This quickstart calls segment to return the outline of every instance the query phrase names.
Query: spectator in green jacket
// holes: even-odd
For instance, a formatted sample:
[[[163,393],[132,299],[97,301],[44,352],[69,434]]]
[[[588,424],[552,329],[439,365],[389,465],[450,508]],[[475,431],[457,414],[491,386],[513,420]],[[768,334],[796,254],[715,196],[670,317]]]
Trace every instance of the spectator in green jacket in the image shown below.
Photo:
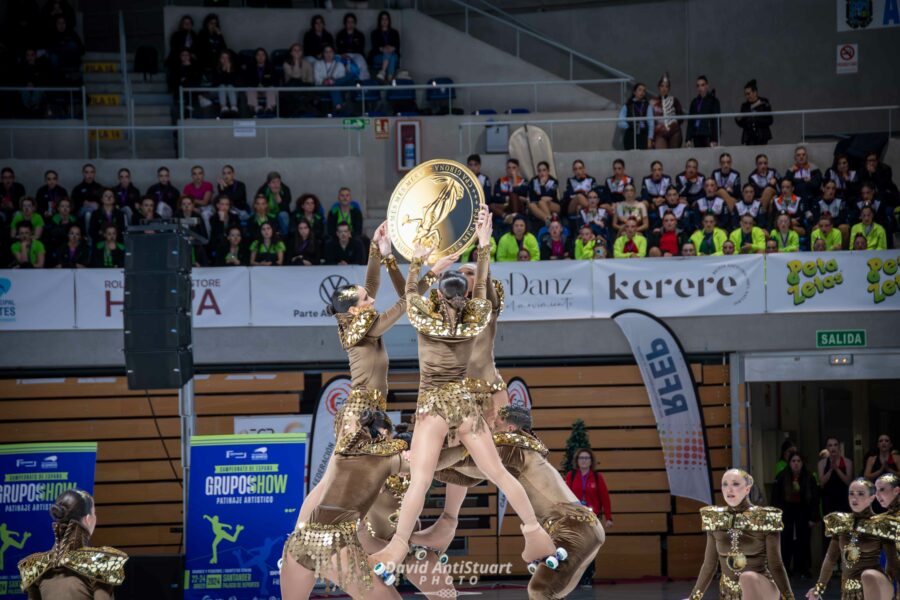
[[[799,234],[792,228],[790,215],[786,213],[782,213],[777,217],[776,226],[770,234],[770,239],[775,241],[779,252],[795,252],[799,251]]]
[[[818,228],[814,229],[811,236],[811,242],[814,250],[818,240],[822,240],[824,246],[821,251],[839,251],[843,249],[843,237],[840,229],[835,229],[833,223],[832,218],[828,215],[822,215],[819,220]]]
[[[765,231],[756,226],[754,217],[750,213],[745,213],[740,220],[740,227],[731,232],[729,239],[734,245],[738,254],[749,254],[764,253],[765,249],[766,237]]]
[[[724,242],[728,237],[725,231],[716,226],[716,217],[713,213],[708,213],[703,216],[702,229],[694,232],[689,240],[694,244],[698,256],[722,255],[722,246]]]
[[[860,234],[866,238],[868,250],[887,250],[887,244],[886,232],[883,226],[874,222],[875,214],[874,210],[871,205],[864,205],[860,213],[860,222],[854,225],[851,230],[850,238],[854,240]]]
[[[512,223],[511,231],[503,235],[499,240],[496,255],[496,262],[512,262],[518,259],[519,250],[523,248],[527,250],[532,261],[536,261],[540,259],[540,251],[537,240],[533,234],[527,232],[527,223],[525,217],[516,214]]]
[[[638,222],[636,218],[632,216],[626,219],[622,234],[617,238],[614,247],[614,258],[641,258],[646,257],[647,251],[647,241],[645,237],[637,232]]]

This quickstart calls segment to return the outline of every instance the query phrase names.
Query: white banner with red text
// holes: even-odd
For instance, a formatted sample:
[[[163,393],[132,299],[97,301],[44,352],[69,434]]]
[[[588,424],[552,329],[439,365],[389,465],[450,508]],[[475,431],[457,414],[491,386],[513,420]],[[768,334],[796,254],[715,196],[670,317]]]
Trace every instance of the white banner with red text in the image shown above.
[[[236,327],[249,325],[250,304],[250,276],[248,268],[197,268],[191,273],[193,293],[193,326],[198,328],[217,327]],[[122,309],[124,301],[124,271],[116,269],[82,269],[75,271],[75,327],[82,329],[122,329]]]
[[[827,252],[811,254],[772,254],[767,257],[767,286],[766,291],[768,312],[778,313],[787,312],[900,310],[900,250],[860,252]]]

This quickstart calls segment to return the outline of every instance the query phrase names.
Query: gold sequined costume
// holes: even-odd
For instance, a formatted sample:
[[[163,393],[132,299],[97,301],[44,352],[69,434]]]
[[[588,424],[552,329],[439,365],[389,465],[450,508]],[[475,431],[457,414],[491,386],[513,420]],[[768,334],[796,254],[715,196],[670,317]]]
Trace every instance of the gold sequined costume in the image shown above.
[[[296,562],[314,572],[318,580],[329,569],[335,556],[346,549],[349,558],[339,571],[339,580],[334,583],[343,588],[349,579],[359,581],[366,590],[372,586],[371,573],[366,560],[367,555],[361,546],[357,534],[360,518],[370,510],[387,478],[400,472],[401,466],[400,452],[407,449],[406,441],[390,439],[372,439],[364,429],[345,436],[338,443],[332,456],[332,475],[319,484],[325,486],[320,500],[307,523],[301,523],[290,535],[285,545],[285,552],[290,554]]]
[[[419,415],[431,414],[439,416],[447,422],[452,437],[459,425],[469,417],[476,417],[479,425],[481,412],[465,381],[467,367],[474,348],[475,339],[487,326],[491,317],[491,305],[486,299],[485,283],[489,261],[489,247],[478,249],[478,262],[473,296],[460,310],[434,292],[427,301],[420,296],[417,281],[423,262],[415,257],[411,262],[406,286],[407,314],[411,323],[417,331],[420,377],[417,411]]]
[[[125,553],[110,547],[89,547],[89,533],[77,522],[72,521],[58,532],[56,544],[48,551],[30,555],[18,563],[22,591],[28,594],[29,600],[45,599],[88,600],[111,600],[114,596],[114,588],[124,582],[124,566],[129,557]]]
[[[721,569],[720,600],[740,600],[742,596],[739,582],[740,572],[756,572],[772,580],[784,598],[790,600],[794,598],[780,552],[780,533],[783,528],[781,511],[777,508],[753,506],[746,498],[737,508],[708,506],[701,509],[702,528],[707,534],[707,544],[703,565],[689,600],[700,600],[716,574],[717,566]]]
[[[471,393],[475,396],[481,407],[483,412],[493,412],[493,394],[506,389],[506,384],[495,365],[494,346],[497,329],[497,321],[504,308],[505,293],[502,282],[491,278],[486,286],[486,299],[491,303],[491,318],[483,331],[476,336],[472,353],[467,366],[467,377],[466,382]]]
[[[861,578],[864,571],[869,569],[881,571],[880,556],[883,549],[888,559],[888,571],[896,581],[900,572],[900,559],[896,549],[900,539],[900,519],[876,515],[869,508],[861,513],[832,513],[824,517],[825,535],[831,538],[815,589],[820,596],[825,590],[833,572],[834,567],[840,560],[841,568],[841,600],[864,600]]]
[[[588,565],[592,562],[605,541],[605,531],[591,509],[582,506],[555,468],[545,459],[549,451],[538,438],[524,432],[504,432],[494,434],[493,438],[504,466],[523,486],[539,521],[557,546],[567,549],[568,557],[555,571],[542,564],[530,580],[528,591],[530,600],[553,600],[563,598],[575,588]],[[471,486],[484,478],[470,457],[465,457],[451,468],[439,471],[435,475],[436,479],[448,483]]]
[[[340,341],[348,356],[352,386],[352,390],[335,417],[334,427],[335,439],[353,431],[361,413],[368,409],[386,411],[388,357],[381,337],[403,314],[406,309],[406,299],[404,295],[404,280],[393,256],[382,258],[377,245],[374,241],[370,248],[364,287],[369,297],[376,297],[380,284],[380,263],[384,263],[399,298],[395,304],[380,314],[373,308],[363,309],[356,314],[344,313],[336,315]],[[434,283],[436,276],[429,272],[419,283],[419,289],[424,290]]]

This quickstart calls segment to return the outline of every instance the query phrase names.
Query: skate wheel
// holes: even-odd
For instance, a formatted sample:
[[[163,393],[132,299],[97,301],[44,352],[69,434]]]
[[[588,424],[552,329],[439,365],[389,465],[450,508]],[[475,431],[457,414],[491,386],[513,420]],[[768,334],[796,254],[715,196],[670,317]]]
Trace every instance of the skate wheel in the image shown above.
[[[393,586],[396,582],[396,577],[395,575],[391,573],[384,577],[384,583],[389,586]]]
[[[560,562],[565,561],[568,557],[568,553],[564,548],[560,547],[556,549],[556,556]]]
[[[529,573],[533,576],[536,572],[538,567],[538,563],[534,562],[530,562],[532,563],[529,563],[527,568]]]
[[[386,572],[386,567],[383,563],[379,562],[373,567],[373,571],[376,575],[381,576]]]
[[[559,565],[559,561],[556,556],[549,556],[544,560],[544,564],[553,570],[556,570]]]
[[[443,565],[448,563],[449,562],[449,558],[447,554],[446,553],[442,553],[439,557],[439,563]]]
[[[420,561],[425,559],[427,556],[427,550],[424,548],[419,547],[415,551],[415,558]]]

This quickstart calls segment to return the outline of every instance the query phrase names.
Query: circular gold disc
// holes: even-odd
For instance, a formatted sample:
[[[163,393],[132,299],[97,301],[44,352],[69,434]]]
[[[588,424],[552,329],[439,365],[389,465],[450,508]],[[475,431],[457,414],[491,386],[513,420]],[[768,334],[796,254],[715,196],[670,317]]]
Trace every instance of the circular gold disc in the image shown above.
[[[408,260],[412,258],[415,245],[419,242],[434,249],[428,259],[430,263],[468,247],[475,237],[475,230],[479,209],[485,202],[483,189],[474,173],[462,164],[449,160],[439,159],[425,162],[411,171],[399,182],[392,195],[388,209],[388,226],[390,239],[397,252]]]

